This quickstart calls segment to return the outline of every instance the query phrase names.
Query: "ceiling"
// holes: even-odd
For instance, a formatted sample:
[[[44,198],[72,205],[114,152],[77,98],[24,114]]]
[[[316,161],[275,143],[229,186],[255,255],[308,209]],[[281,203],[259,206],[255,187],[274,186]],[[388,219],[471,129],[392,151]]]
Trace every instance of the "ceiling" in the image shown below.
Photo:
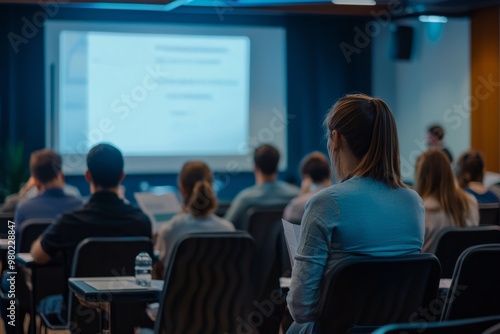
[[[474,10],[487,7],[500,6],[500,0],[412,0],[404,0],[402,1],[405,5],[408,13],[430,13],[454,15],[467,15]]]
[[[402,4],[405,8],[395,17],[413,16],[421,14],[438,14],[450,16],[461,16],[468,15],[474,10],[487,7],[500,6],[500,0],[377,0],[377,6],[361,6],[335,5],[329,0],[104,0],[66,0],[68,6],[76,6],[98,8],[134,9],[155,10],[174,10],[184,7],[206,7],[229,8],[234,11],[243,10],[254,10],[287,13],[301,13],[343,15],[362,15],[373,16],[373,12],[378,12],[383,9],[387,9],[391,6]],[[12,3],[38,4],[40,0],[0,0],[0,4],[5,3]],[[55,0],[45,0],[44,3],[51,2],[58,2]]]

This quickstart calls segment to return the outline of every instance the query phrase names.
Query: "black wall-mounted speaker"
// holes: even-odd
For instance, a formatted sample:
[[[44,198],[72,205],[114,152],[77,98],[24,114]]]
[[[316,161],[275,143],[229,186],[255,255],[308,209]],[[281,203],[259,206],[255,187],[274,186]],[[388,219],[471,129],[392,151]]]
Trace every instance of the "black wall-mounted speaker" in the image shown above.
[[[413,45],[414,37],[414,28],[410,26],[396,25],[391,28],[392,35],[391,38],[391,47],[390,54],[392,59],[405,60],[410,60],[412,56]]]

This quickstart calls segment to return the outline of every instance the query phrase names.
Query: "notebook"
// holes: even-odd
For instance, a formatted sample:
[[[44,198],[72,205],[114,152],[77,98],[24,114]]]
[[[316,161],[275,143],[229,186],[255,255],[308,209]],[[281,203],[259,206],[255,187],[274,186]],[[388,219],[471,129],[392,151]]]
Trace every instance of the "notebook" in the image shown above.
[[[161,225],[169,220],[181,210],[181,206],[175,194],[171,192],[159,195],[149,192],[139,192],[134,194],[134,196],[140,208],[150,219],[152,223],[154,231],[158,230]]]
[[[301,225],[293,224],[282,218],[282,222],[284,230],[285,238],[289,254],[292,267],[293,269],[294,263],[294,259],[296,254],[300,239],[301,231]]]

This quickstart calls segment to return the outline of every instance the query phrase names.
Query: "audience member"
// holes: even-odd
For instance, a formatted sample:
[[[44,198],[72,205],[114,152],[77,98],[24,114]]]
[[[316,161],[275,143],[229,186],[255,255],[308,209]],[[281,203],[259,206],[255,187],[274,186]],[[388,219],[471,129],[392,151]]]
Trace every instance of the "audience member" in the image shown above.
[[[23,222],[29,219],[43,218],[54,219],[61,214],[73,210],[82,206],[81,199],[65,194],[63,190],[64,184],[64,175],[62,171],[62,161],[61,156],[48,149],[32,152],[30,160],[30,168],[31,178],[38,192],[37,196],[19,203],[15,213],[16,231],[20,231]]]
[[[82,201],[78,198],[64,193],[63,189],[64,185],[64,176],[62,172],[62,161],[61,156],[50,150],[44,149],[32,153],[30,160],[30,170],[31,176],[28,182],[20,192],[21,196],[25,196],[33,187],[38,195],[20,202],[17,206],[15,213],[16,233],[19,233],[24,222],[29,219],[54,219],[58,216],[66,212],[71,211],[82,206]],[[20,271],[17,277],[16,296],[20,305],[27,309],[30,302],[28,288],[25,282],[25,277],[23,271]],[[9,290],[8,275],[4,275],[2,279],[2,284],[1,289],[5,292]],[[12,333],[16,330],[10,326],[5,326],[6,333]],[[7,319],[6,314],[2,311],[2,317],[5,323]],[[21,313],[19,319],[23,319]],[[19,247],[19,240],[16,246]],[[8,203],[14,203],[13,200]]]
[[[328,148],[331,160],[335,166],[336,179],[342,181],[323,190],[312,197],[307,204],[302,223],[302,230],[292,275],[291,287],[287,299],[290,312],[295,321],[289,329],[288,333],[310,333],[319,311],[318,306],[322,291],[322,279],[331,269],[337,260],[350,255],[393,256],[420,253],[424,236],[424,209],[422,200],[415,191],[408,189],[401,180],[399,149],[396,125],[390,109],[384,101],[361,94],[344,96],[335,104],[326,117],[325,124],[327,128]]]
[[[300,223],[305,209],[305,205],[313,195],[331,185],[330,173],[331,167],[327,157],[322,152],[313,152],[305,157],[301,163],[300,173],[302,179],[301,188],[301,192],[299,196],[291,201],[284,210],[283,218],[291,222]]]
[[[445,147],[444,142],[444,138],[445,132],[442,126],[438,125],[433,125],[428,128],[427,135],[427,144],[429,148],[438,148],[442,150],[449,159],[450,163],[454,162],[453,161],[453,157],[450,151]]]
[[[45,263],[58,253],[62,251],[67,252],[71,259],[77,245],[84,239],[90,237],[96,237],[143,236],[151,238],[152,229],[150,221],[144,213],[138,209],[124,203],[118,196],[118,188],[125,176],[123,171],[124,161],[121,152],[116,148],[108,144],[99,144],[91,149],[87,157],[87,165],[88,169],[85,174],[85,178],[90,184],[91,197],[86,205],[81,209],[65,214],[46,230],[44,234],[35,242],[31,249],[31,254],[36,263]]]
[[[26,183],[22,185],[22,186],[17,193],[13,193],[5,197],[4,201],[0,207],[0,213],[15,213],[18,203],[23,200],[28,199],[28,194],[33,193],[33,189],[37,191],[35,186],[33,177],[30,177]],[[32,198],[37,195],[30,197]]]
[[[85,179],[89,182],[91,195],[88,202],[83,208],[65,214],[47,229],[40,238],[35,241],[30,252],[35,263],[46,263],[59,253],[63,253],[69,261],[66,265],[71,269],[71,260],[78,244],[83,240],[90,237],[122,237],[131,236],[152,237],[152,227],[148,217],[140,210],[126,203],[118,196],[119,186],[125,176],[123,171],[124,161],[121,152],[116,148],[108,144],[99,144],[92,148],[87,155],[87,165],[88,169],[85,174]],[[122,333],[133,333],[133,326],[139,326],[143,321],[147,321],[140,312],[145,306],[141,305],[131,304],[126,308],[127,315],[122,315],[122,319],[119,323]],[[62,312],[64,303],[67,296],[51,296],[41,302],[41,309],[47,312]],[[88,324],[79,323],[84,333]],[[137,317],[129,315],[137,313]]]
[[[11,194],[6,197],[3,204],[0,207],[0,213],[15,213],[18,204],[25,200],[27,200],[35,197],[39,194],[37,189],[34,183],[33,177],[30,177],[26,183],[22,186],[20,190],[16,193]],[[63,187],[63,192],[67,195],[78,198],[82,197],[80,191],[75,187],[65,183]]]
[[[178,180],[178,186],[183,202],[182,212],[178,214],[162,226],[158,234],[155,247],[159,252],[160,269],[158,271],[163,275],[164,269],[167,268],[173,249],[179,239],[186,234],[198,232],[218,232],[235,231],[233,224],[215,215],[214,213],[217,207],[217,201],[212,187],[213,177],[209,168],[205,163],[198,161],[192,161],[184,164],[180,173]]]
[[[261,207],[277,205],[286,205],[295,197],[299,194],[299,188],[281,181],[277,180],[277,170],[280,157],[279,151],[274,147],[268,144],[264,144],[254,150],[254,173],[256,181],[256,185],[246,189],[239,193],[233,201],[225,215],[225,219],[232,222],[237,229],[242,229],[246,218],[247,209],[254,207]]]
[[[457,170],[457,176],[460,186],[466,191],[476,197],[478,203],[499,203],[499,198],[490,190],[483,185],[483,181],[486,170],[481,152],[477,151],[469,151],[462,154],[458,159],[456,164]]]
[[[452,226],[462,227],[467,226],[475,226],[479,224],[479,214],[477,201],[472,195],[468,194],[460,188],[456,180],[447,156],[439,149],[431,149],[422,154],[417,161],[415,180],[415,189],[423,199],[426,213],[425,220],[425,240],[422,252],[428,252],[434,250],[437,242],[437,236],[442,229]]]

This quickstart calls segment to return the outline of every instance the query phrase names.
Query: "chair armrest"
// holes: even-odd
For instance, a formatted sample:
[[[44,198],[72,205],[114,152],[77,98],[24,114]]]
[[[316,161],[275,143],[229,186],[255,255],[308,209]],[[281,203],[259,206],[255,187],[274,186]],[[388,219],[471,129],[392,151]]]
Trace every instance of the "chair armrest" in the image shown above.
[[[59,313],[41,313],[39,314],[45,327],[52,330],[69,330],[70,328],[69,324],[66,323]]]

